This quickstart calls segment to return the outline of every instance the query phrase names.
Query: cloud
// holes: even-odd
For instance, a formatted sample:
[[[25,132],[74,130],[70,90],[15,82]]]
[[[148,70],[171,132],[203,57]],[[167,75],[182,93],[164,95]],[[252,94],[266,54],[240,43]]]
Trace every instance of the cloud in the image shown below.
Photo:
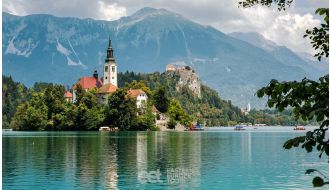
[[[305,30],[320,23],[319,18],[312,15],[317,7],[329,6],[324,0],[295,0],[293,5],[285,11],[278,12],[276,7],[264,7],[258,6],[250,8],[238,8],[238,0],[204,0],[200,1],[182,0],[156,0],[152,1],[146,0],[100,0],[96,1],[92,0],[59,0],[55,1],[51,0],[42,0],[38,1],[32,0],[3,0],[3,11],[9,12],[16,15],[21,15],[41,13],[45,13],[63,17],[68,16],[82,18],[89,18],[109,20],[115,20],[123,16],[131,15],[138,10],[147,6],[157,8],[164,8],[177,13],[181,14],[187,18],[204,25],[210,25],[226,33],[237,31],[242,32],[258,32],[278,44],[287,46],[296,51],[311,51],[310,45],[308,41],[302,37]]]
[[[312,47],[310,44],[309,39],[303,38],[306,30],[320,25],[321,21],[313,15],[309,13],[302,14],[295,10],[278,12],[277,10],[269,10],[269,8],[263,7],[253,7],[255,8],[245,9],[241,11],[242,14],[239,20],[233,20],[230,22],[226,23],[225,27],[231,32],[233,31],[238,32],[258,32],[268,39],[276,43],[276,44],[286,46],[291,49],[297,52],[305,52],[312,53],[313,51]]]
[[[265,37],[275,42],[280,45],[284,45],[296,51],[303,52],[313,52],[312,47],[309,42],[309,39],[303,37],[307,28],[312,28],[321,24],[320,20],[316,19],[310,14],[298,15],[300,14],[294,14],[286,13],[288,14],[281,15],[275,18],[270,27],[265,29],[262,33]]]
[[[98,15],[99,19],[110,20],[116,20],[122,17],[127,15],[127,12],[125,7],[120,6],[119,7],[117,3],[111,4],[106,4],[106,3],[102,1],[98,1],[99,9]]]

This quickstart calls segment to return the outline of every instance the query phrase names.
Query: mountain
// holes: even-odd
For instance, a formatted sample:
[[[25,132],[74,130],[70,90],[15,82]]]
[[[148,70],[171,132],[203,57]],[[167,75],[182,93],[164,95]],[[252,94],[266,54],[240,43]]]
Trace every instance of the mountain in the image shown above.
[[[300,52],[296,53],[284,46],[279,46],[274,41],[268,40],[260,34],[255,32],[243,33],[239,32],[236,32],[228,34],[233,37],[247,42],[255,46],[263,49],[273,55],[280,62],[289,66],[295,66],[300,68],[304,70],[306,75],[310,75],[313,79],[317,79],[321,76],[325,75],[328,71],[328,59],[318,62],[316,58],[311,55],[307,53],[302,53]]]
[[[281,80],[301,79],[306,76],[310,78],[310,73],[297,65],[290,65],[281,61],[272,53],[264,49],[230,36],[212,27],[198,24],[178,14],[163,9],[143,8],[132,15],[115,21],[55,17],[50,15],[39,15],[15,16],[3,12],[3,75],[10,75],[16,80],[30,86],[37,81],[51,82],[72,85],[81,76],[91,75],[94,69],[102,70],[109,35],[113,41],[114,53],[119,71],[149,72],[158,71],[164,71],[167,64],[171,63],[191,66],[199,75],[203,83],[217,90],[222,98],[232,101],[234,105],[243,106],[250,102],[252,108],[261,108],[264,102],[254,96],[256,90],[274,78]]]

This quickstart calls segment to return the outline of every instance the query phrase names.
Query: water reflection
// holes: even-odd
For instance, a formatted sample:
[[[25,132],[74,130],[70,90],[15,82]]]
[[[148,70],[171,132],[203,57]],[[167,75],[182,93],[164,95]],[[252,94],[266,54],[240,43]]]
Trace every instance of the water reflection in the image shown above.
[[[224,189],[233,189],[276,188],[280,189],[310,187],[311,176],[304,175],[304,170],[312,166],[327,173],[328,164],[326,160],[319,160],[315,154],[307,154],[299,149],[284,151],[281,146],[284,141],[293,135],[282,133],[228,133],[188,132],[184,133],[158,132],[115,132],[109,133],[87,132],[41,133],[19,133],[15,132],[3,135],[3,189],[73,189],[77,188],[90,189],[160,189],[164,188],[183,189],[196,189],[214,187]],[[138,174],[155,172],[160,171],[160,181],[142,181]]]

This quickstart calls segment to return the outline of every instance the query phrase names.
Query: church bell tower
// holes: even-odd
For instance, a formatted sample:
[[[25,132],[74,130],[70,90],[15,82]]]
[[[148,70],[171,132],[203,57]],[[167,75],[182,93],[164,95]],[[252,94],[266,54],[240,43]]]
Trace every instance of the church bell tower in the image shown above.
[[[111,42],[111,40],[109,37],[109,42],[107,50],[107,57],[106,57],[104,66],[103,71],[103,85],[111,83],[117,87],[118,86],[117,81],[117,67],[113,54],[113,50]]]

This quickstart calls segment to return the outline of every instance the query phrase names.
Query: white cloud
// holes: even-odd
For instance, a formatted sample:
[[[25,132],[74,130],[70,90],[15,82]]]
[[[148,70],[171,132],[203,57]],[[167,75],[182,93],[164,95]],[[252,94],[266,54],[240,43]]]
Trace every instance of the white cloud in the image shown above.
[[[117,3],[111,4],[106,4],[106,3],[102,1],[98,1],[99,9],[98,7],[99,12],[98,13],[98,17],[99,19],[110,20],[116,20],[122,17],[127,15],[127,12],[125,7],[120,6],[119,7]]]
[[[275,42],[276,44],[286,46],[291,49],[298,52],[304,52],[313,53],[313,50],[310,44],[308,39],[303,38],[305,31],[319,25],[321,21],[310,13],[306,13],[304,14],[300,13],[294,8],[290,11],[283,11],[279,12],[275,9],[270,9],[266,7],[252,7],[254,8],[244,9],[241,12],[241,17],[238,19],[233,19],[232,21],[228,22],[223,25],[227,30],[226,32],[257,32],[261,34],[266,38],[270,40]],[[220,29],[222,27],[221,25],[216,28]]]
[[[303,52],[307,52],[311,53],[313,51],[308,39],[302,37],[305,33],[306,29],[310,29],[316,26],[320,25],[320,20],[316,19],[310,14],[305,14],[303,15],[287,13],[288,14],[281,15],[275,18],[270,27],[265,29],[262,33],[265,37],[275,42],[280,45],[284,45],[296,51]]]

